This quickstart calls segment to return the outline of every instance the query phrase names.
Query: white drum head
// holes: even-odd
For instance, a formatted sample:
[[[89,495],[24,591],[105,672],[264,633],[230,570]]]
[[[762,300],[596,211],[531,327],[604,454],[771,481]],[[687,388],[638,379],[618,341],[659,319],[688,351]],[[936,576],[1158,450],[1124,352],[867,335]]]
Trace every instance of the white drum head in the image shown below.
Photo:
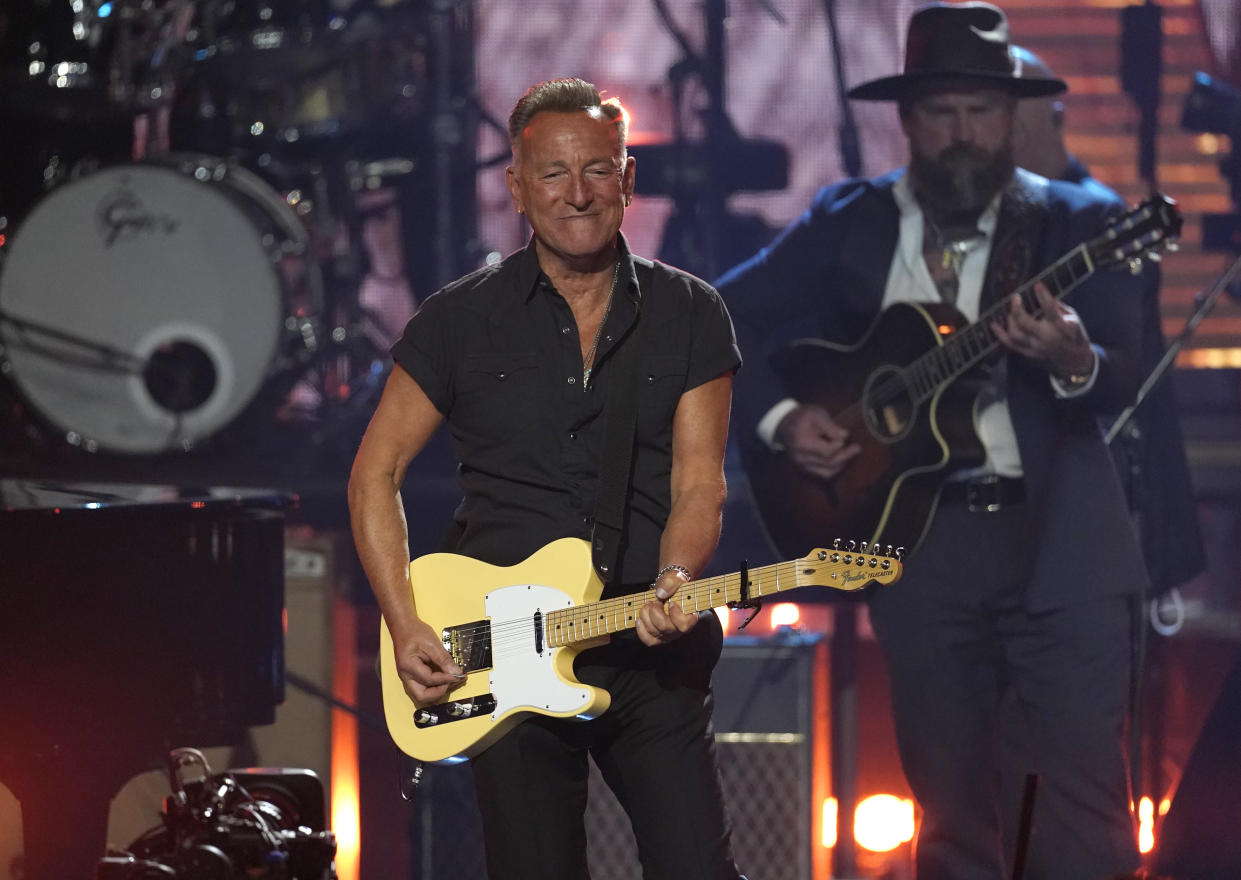
[[[283,290],[273,254],[281,243],[261,229],[230,193],[228,182],[204,182],[165,165],[132,165],[107,169],[55,190],[37,205],[17,231],[0,276],[0,308],[7,316],[130,355],[128,368],[98,350],[3,322],[0,329],[11,376],[25,396],[46,418],[89,446],[127,453],[151,453],[184,448],[229,424],[253,398],[265,381],[279,349],[284,320]]]

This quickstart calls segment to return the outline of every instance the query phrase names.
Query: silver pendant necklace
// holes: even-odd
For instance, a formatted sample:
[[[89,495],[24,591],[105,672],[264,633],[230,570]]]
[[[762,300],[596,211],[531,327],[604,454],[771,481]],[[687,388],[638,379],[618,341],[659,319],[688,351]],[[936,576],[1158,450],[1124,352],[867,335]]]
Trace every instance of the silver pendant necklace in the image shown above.
[[[603,315],[600,321],[590,348],[584,361],[582,383],[583,392],[587,390],[602,332],[610,313],[615,293],[619,272],[619,258],[614,267],[610,290]]]

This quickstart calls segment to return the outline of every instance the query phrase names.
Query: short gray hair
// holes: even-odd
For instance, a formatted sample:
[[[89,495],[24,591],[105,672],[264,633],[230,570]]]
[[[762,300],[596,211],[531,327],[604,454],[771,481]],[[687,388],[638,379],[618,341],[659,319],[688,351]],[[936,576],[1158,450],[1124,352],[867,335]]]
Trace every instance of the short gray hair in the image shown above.
[[[511,146],[515,149],[524,130],[538,113],[545,112],[556,112],[597,111],[605,118],[615,123],[623,152],[627,136],[627,115],[619,100],[615,98],[604,101],[594,85],[579,78],[572,77],[546,81],[530,87],[517,102],[508,118],[508,132]]]

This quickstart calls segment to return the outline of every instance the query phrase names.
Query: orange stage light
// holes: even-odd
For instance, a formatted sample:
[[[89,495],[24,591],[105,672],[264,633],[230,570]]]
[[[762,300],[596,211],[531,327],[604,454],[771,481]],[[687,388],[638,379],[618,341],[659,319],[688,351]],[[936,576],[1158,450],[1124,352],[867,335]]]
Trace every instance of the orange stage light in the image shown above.
[[[871,852],[888,852],[913,839],[915,828],[913,801],[888,794],[876,794],[863,799],[856,808],[854,820],[854,836],[859,846]]]
[[[1138,817],[1139,821],[1138,838],[1138,844],[1139,852],[1143,854],[1150,853],[1154,848],[1154,805],[1151,797],[1143,796],[1138,805]]]
[[[331,771],[331,827],[336,836],[337,848],[335,863],[338,880],[358,880],[360,869],[360,801],[358,725],[356,718],[343,710],[335,708],[332,712]],[[356,609],[344,599],[338,598],[334,604],[333,622],[334,636],[333,691],[342,701],[353,704],[357,702],[356,623]]]
[[[793,603],[778,603],[772,607],[769,617],[771,630],[775,631],[783,627],[796,627],[800,620],[800,607]]]

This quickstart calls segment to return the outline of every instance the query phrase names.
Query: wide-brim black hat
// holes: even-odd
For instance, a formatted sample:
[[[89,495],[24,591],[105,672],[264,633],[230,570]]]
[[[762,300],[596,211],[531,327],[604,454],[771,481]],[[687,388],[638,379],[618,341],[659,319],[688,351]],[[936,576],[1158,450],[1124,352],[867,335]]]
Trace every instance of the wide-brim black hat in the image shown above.
[[[1007,18],[999,8],[984,2],[943,3],[937,2],[916,9],[910,20],[906,42],[904,72],[865,82],[849,90],[847,96],[852,99],[882,101],[904,99],[934,88],[937,83],[955,80],[979,82],[1005,88],[1018,97],[1041,97],[1063,92],[1068,86],[1062,79],[1048,77],[1024,78],[1009,51]]]

